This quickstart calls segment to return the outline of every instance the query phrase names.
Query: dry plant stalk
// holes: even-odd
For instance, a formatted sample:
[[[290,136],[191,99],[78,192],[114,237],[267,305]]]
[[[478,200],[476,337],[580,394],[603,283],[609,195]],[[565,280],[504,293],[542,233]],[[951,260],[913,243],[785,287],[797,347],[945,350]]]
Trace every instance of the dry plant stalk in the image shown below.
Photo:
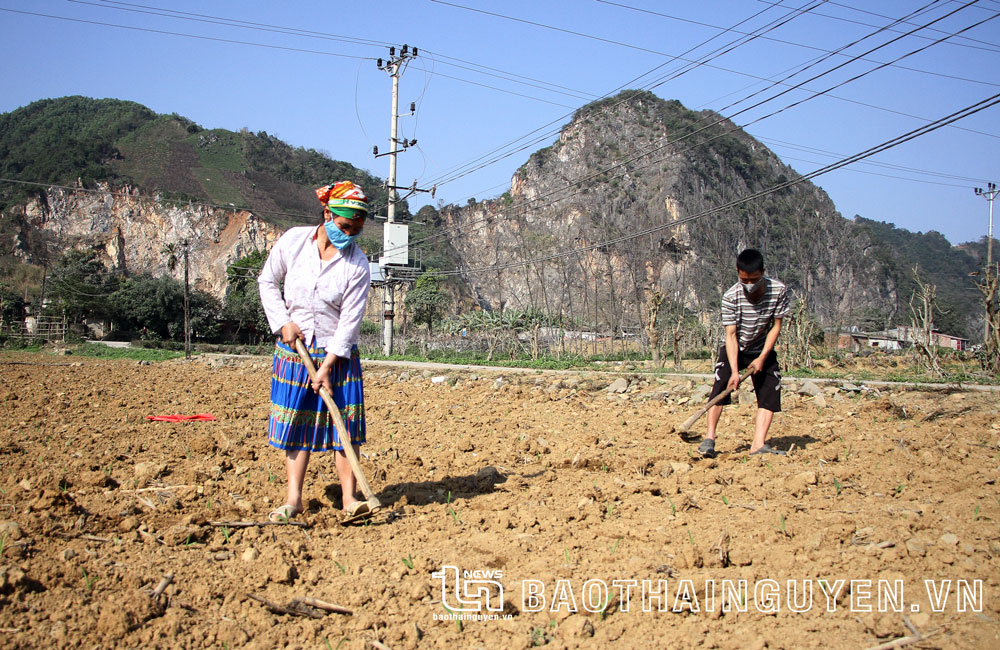
[[[979,355],[983,371],[992,376],[1000,376],[1000,264],[996,264],[986,270],[982,277],[982,281],[975,284],[982,294],[985,308],[987,324],[987,335]]]
[[[662,363],[660,345],[660,333],[657,327],[658,316],[664,299],[663,295],[659,288],[655,287],[647,290],[647,308],[648,316],[645,328],[649,339],[654,367],[662,367]]]
[[[912,273],[918,288],[913,293],[909,304],[911,315],[913,345],[919,354],[918,358],[922,360],[925,368],[930,374],[936,377],[942,376],[943,372],[939,364],[937,347],[933,340],[933,317],[935,309],[936,286],[922,282],[919,277],[915,266]]]

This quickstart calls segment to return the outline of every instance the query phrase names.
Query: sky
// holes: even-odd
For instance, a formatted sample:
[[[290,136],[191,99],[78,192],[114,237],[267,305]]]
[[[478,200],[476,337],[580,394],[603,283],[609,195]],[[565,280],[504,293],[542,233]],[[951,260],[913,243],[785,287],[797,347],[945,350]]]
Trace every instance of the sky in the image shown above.
[[[578,107],[626,88],[643,88],[695,110],[709,108],[733,119],[802,175],[889,140],[1000,93],[1000,0],[913,0],[701,0],[697,3],[644,0],[447,0],[383,0],[376,2],[225,0],[136,0],[128,3],[103,0],[0,0],[0,112],[7,112],[40,99],[75,95],[136,101],[160,113],[178,113],[208,128],[262,131],[387,177],[388,157],[373,157],[372,146],[388,151],[391,79],[375,62],[393,45],[419,48],[400,77],[400,136],[418,143],[399,156],[397,185],[437,186],[435,198],[423,193],[410,200],[413,209],[429,202],[457,203],[500,196],[531,152],[552,143]],[[990,207],[972,188],[1000,180],[1000,105],[996,105],[812,181],[828,192],[841,214],[886,221],[915,232],[938,231],[955,244],[985,237]]]

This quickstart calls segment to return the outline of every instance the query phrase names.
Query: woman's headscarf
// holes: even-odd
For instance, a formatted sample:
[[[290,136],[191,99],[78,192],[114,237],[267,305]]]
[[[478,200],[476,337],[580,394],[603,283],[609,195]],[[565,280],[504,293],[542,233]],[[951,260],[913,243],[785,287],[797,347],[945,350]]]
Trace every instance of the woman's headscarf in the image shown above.
[[[319,201],[326,204],[331,213],[351,220],[365,217],[368,213],[368,199],[361,188],[350,181],[343,181],[324,186],[314,190]]]

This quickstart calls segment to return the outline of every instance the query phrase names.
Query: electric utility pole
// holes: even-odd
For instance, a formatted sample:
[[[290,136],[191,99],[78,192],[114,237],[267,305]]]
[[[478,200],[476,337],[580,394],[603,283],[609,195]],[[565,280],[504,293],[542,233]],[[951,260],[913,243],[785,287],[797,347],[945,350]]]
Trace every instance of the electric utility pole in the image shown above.
[[[418,49],[404,44],[398,54],[394,46],[389,48],[389,58],[386,62],[379,58],[376,66],[390,75],[392,82],[391,118],[390,129],[390,151],[380,154],[377,146],[372,149],[375,157],[390,156],[388,177],[385,187],[388,192],[387,221],[384,227],[383,244],[383,256],[379,260],[385,279],[383,297],[383,352],[386,356],[393,354],[394,286],[401,281],[393,278],[393,267],[408,267],[408,225],[396,222],[396,204],[415,193],[430,191],[434,196],[434,190],[417,189],[415,180],[409,188],[396,186],[397,168],[397,154],[416,144],[416,140],[398,139],[398,110],[399,80],[409,61],[418,56]],[[398,189],[408,190],[406,196],[401,198]],[[410,103],[410,114],[415,114],[415,103]]]
[[[985,191],[981,188],[974,188],[975,194],[984,197],[989,204],[989,219],[988,232],[986,273],[992,272],[992,254],[993,232],[993,203],[998,193],[997,186],[994,182],[989,182]],[[985,325],[985,333],[984,341],[990,336],[990,321],[988,313]]]
[[[184,331],[185,359],[190,359],[190,334],[189,311],[189,243],[186,239],[182,241],[182,247],[184,262]]]

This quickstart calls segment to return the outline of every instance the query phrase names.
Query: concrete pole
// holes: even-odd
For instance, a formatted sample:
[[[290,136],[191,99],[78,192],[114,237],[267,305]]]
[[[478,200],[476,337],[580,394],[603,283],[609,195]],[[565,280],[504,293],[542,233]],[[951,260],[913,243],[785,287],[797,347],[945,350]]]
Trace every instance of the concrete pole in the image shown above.
[[[989,204],[989,219],[988,232],[986,274],[992,272],[993,215],[993,203],[999,191],[995,183],[990,182],[985,191],[981,188],[975,188],[975,193],[985,198]],[[984,330],[984,342],[989,340],[990,333],[989,309],[987,305],[987,315]]]
[[[392,100],[391,111],[388,189],[387,224],[395,224],[395,214],[398,197],[396,188],[398,109],[398,94],[400,69],[405,57],[401,56],[397,60],[389,62],[392,85]],[[384,290],[383,305],[383,354],[390,357],[393,353],[394,295],[391,278],[387,277]]]
[[[185,359],[190,359],[191,355],[190,350],[190,333],[189,310],[189,253],[188,240],[184,240],[182,244],[183,248],[184,262],[184,331]]]

